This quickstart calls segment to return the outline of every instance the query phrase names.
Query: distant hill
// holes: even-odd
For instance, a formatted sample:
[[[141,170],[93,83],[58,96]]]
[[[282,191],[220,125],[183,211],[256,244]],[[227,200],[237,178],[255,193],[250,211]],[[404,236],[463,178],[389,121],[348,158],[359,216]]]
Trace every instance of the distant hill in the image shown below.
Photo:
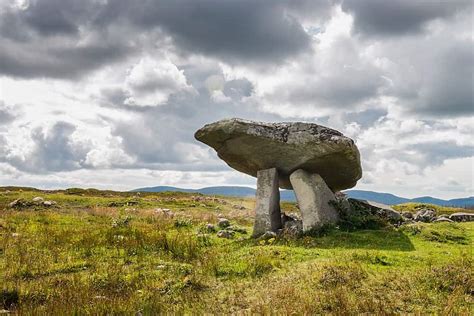
[[[447,200],[439,199],[427,196],[410,199],[401,197],[388,193],[382,193],[370,191],[358,190],[349,190],[344,192],[352,198],[369,200],[383,204],[392,205],[410,202],[428,203],[443,206],[464,207],[474,205],[474,197]],[[134,192],[163,192],[167,191],[176,192],[199,193],[211,195],[217,195],[243,197],[251,197],[255,196],[255,189],[249,187],[231,186],[223,186],[207,187],[199,189],[186,189],[169,186],[157,186],[155,187],[150,187],[135,189]],[[281,200],[288,201],[296,201],[295,196],[293,191],[289,190],[283,190],[280,192],[281,196]]]
[[[405,198],[401,197],[388,193],[380,193],[371,191],[355,190],[349,190],[344,192],[350,197],[357,199],[368,200],[385,204],[390,205],[400,204],[403,203],[410,202],[410,199]]]

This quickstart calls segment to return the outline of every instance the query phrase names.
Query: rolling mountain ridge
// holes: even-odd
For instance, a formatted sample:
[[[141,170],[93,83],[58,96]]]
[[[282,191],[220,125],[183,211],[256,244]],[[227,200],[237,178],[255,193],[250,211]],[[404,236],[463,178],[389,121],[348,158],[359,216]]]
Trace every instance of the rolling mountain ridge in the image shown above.
[[[427,203],[443,206],[449,206],[464,207],[474,205],[474,196],[462,198],[446,200],[434,198],[429,196],[418,197],[413,199],[404,198],[388,193],[382,193],[370,191],[358,190],[349,190],[344,191],[349,197],[359,199],[368,200],[389,205],[393,205],[410,202]],[[211,195],[236,196],[239,197],[254,197],[256,190],[250,187],[230,186],[219,186],[207,187],[199,189],[187,189],[169,186],[157,186],[155,187],[148,187],[131,190],[134,192],[160,192],[171,191],[176,192],[199,193]],[[281,190],[280,192],[281,200],[286,201],[296,201],[293,190]]]

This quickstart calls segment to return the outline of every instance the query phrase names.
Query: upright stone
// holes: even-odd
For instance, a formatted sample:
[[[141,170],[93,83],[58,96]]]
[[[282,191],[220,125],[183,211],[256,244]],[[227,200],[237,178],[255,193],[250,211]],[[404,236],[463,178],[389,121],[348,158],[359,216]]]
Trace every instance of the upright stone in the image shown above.
[[[253,236],[257,237],[263,234],[267,231],[275,231],[282,227],[279,201],[280,201],[278,172],[276,168],[270,168],[272,169],[260,170],[257,173],[257,181],[256,204],[255,212],[256,214],[254,225]]]
[[[303,226],[303,230],[307,231],[313,228],[317,228],[330,223],[336,223],[339,218],[337,211],[333,206],[329,204],[329,201],[336,200],[334,194],[320,175],[315,173],[311,174],[299,168],[290,175],[290,182],[293,187],[302,216]]]

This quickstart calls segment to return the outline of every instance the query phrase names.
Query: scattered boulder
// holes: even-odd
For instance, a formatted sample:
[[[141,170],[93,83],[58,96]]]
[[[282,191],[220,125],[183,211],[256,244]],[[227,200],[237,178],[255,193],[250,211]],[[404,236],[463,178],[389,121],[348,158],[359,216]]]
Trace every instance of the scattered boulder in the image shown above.
[[[233,205],[233,208],[239,210],[246,210],[246,207],[241,205]]]
[[[271,238],[276,238],[277,236],[276,232],[270,231],[266,231],[264,234],[259,237],[259,239],[264,240],[273,239]]]
[[[242,227],[236,226],[231,225],[226,228],[225,229],[225,230],[229,230],[235,232],[243,234],[247,234],[247,230],[246,229]]]
[[[29,207],[33,205],[33,203],[24,199],[20,198],[15,200],[10,203],[9,202],[9,207],[12,208],[24,208]]]
[[[449,216],[449,220],[450,219],[457,222],[461,222],[474,221],[474,213],[458,212],[459,213],[454,213]]]
[[[406,211],[402,213],[402,216],[406,219],[412,219],[414,218],[413,213]]]
[[[433,223],[444,222],[454,222],[454,221],[448,218],[444,217],[439,217],[437,218],[432,221]]]
[[[393,209],[393,208],[389,206],[384,204],[366,200],[361,200],[350,198],[349,197],[349,201],[352,207],[356,207],[363,208],[371,210],[381,217],[385,219],[389,222],[393,224],[399,224],[403,222],[403,218],[401,214]]]
[[[216,230],[215,226],[213,225],[214,224],[208,223],[206,226],[207,231],[210,232],[215,232]]]
[[[35,197],[31,200],[36,203],[40,203],[44,202],[44,198],[38,196],[36,197]]]
[[[229,227],[230,225],[230,223],[228,219],[223,218],[219,218],[218,223],[218,227],[223,228]]]
[[[283,232],[284,232],[290,235],[298,235],[302,233],[303,231],[303,223],[300,217],[296,214],[288,214],[282,213],[282,218]]]
[[[217,233],[217,237],[222,238],[230,239],[231,238],[234,236],[234,232],[229,230],[221,230]]]
[[[436,217],[436,211],[430,208],[426,208],[428,209],[422,209],[416,212],[416,213],[414,216],[414,220],[420,222],[432,222]]]
[[[290,221],[286,221],[283,226],[285,232],[291,235],[298,235],[302,233],[303,231],[303,224],[302,220],[297,219],[297,220]]]
[[[169,209],[165,208],[156,208],[155,211],[156,214],[159,215],[167,217],[173,218],[175,214]]]
[[[55,201],[51,201],[47,200],[42,202],[43,206],[48,207],[50,207],[57,204]]]

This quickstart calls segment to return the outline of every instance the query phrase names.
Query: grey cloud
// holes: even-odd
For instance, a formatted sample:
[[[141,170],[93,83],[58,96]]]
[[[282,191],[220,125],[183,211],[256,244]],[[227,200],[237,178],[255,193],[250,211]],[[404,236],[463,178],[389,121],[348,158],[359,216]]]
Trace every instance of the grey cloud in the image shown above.
[[[129,54],[132,50],[128,47],[119,45],[119,44],[96,43],[83,47],[76,47],[72,44],[63,45],[62,47],[51,47],[45,46],[39,43],[20,45],[16,45],[9,42],[0,40],[0,45],[4,46],[0,53],[0,73],[16,77],[28,77],[26,78],[41,77],[66,78],[71,79],[79,77],[104,65],[118,60]]]
[[[384,92],[388,95],[398,98],[401,108],[407,113],[421,115],[425,118],[430,117],[456,117],[474,114],[474,99],[473,92],[474,83],[473,78],[474,68],[473,39],[454,39],[447,36],[438,36],[430,39],[409,39],[405,41],[382,45],[381,53],[394,62],[395,67],[386,73],[386,77],[390,80],[391,84]]]
[[[73,143],[72,136],[76,129],[75,125],[65,122],[56,122],[50,131],[46,132],[44,128],[37,128],[32,131],[30,136],[33,142],[33,146],[26,157],[20,157],[3,153],[0,159],[10,164],[19,170],[34,173],[45,173],[80,169],[90,148],[83,144]]]
[[[404,0],[392,0],[388,1],[372,0],[344,0],[342,3],[342,9],[347,12],[351,13],[354,17],[354,28],[356,32],[371,36],[393,36],[418,33],[422,31],[427,22],[437,19],[444,19],[449,17],[464,9],[472,9],[472,3],[468,0],[442,1]]]
[[[13,109],[9,107],[2,101],[0,101],[0,124],[6,124],[11,122],[16,118],[16,114],[14,113]]]
[[[238,100],[242,98],[243,97],[247,97],[251,95],[253,91],[253,87],[252,83],[248,80],[244,78],[245,79],[237,79],[226,82],[223,91],[224,94],[229,97],[233,99]]]
[[[5,36],[16,39],[26,39],[28,35],[32,37],[35,33],[44,36],[48,36],[67,35],[72,36],[77,35],[80,26],[84,26],[93,14],[100,6],[99,2],[88,0],[42,0],[40,1],[28,1],[28,5],[23,9],[18,9],[13,6],[6,8],[2,16],[1,29],[1,33]]]
[[[430,142],[426,142],[408,146],[405,149],[409,151],[414,151],[417,153],[416,158],[423,160],[424,165],[423,167],[440,165],[447,159],[470,157],[474,156],[474,146],[462,146],[458,145],[453,142],[445,142],[434,141]]]
[[[300,52],[309,49],[309,36],[303,29],[297,20],[284,14],[284,10],[279,6],[260,1],[228,1],[212,0],[198,1],[173,1],[174,5],[160,6],[154,6],[155,12],[149,10],[141,20],[156,19],[163,28],[172,34],[177,44],[188,51],[199,51],[208,55],[214,55],[227,60],[240,61],[244,60],[248,61],[255,60],[262,62],[280,60],[286,57]]]
[[[109,1],[106,9],[95,19],[96,23],[103,24],[110,20],[116,20],[118,16],[127,19],[140,29],[144,30],[156,27],[163,29],[166,33],[171,35],[175,43],[185,51],[193,53],[197,52],[236,62],[248,62],[252,61],[267,62],[277,61],[309,49],[310,37],[303,29],[298,20],[292,14],[287,14],[291,1],[259,1],[243,0],[239,1],[229,0],[224,1],[216,0],[179,0],[171,2],[163,1],[143,1],[138,4],[127,1]],[[319,1],[329,7],[330,3]],[[297,3],[291,7],[300,7]]]
[[[241,97],[248,96],[253,87],[248,80],[244,79],[231,80],[224,83],[223,92],[231,99],[224,104],[213,101],[209,92],[204,85],[198,86],[210,76],[223,76],[219,68],[209,64],[187,66],[185,71],[191,84],[195,84],[199,94],[180,93],[172,95],[166,105],[154,107],[126,108],[135,112],[130,120],[121,120],[107,119],[112,127],[113,135],[121,138],[124,151],[130,156],[136,159],[131,168],[148,168],[158,170],[229,170],[223,162],[216,158],[216,154],[209,148],[194,140],[194,132],[208,122],[224,118],[237,117],[270,121],[279,121],[281,117],[258,111],[257,105],[243,101]],[[112,94],[113,98],[117,98],[116,94]],[[189,154],[197,154],[196,158]],[[195,148],[200,148],[200,152]]]
[[[252,62],[266,63],[276,62],[310,49],[310,37],[304,30],[293,12],[304,4],[291,4],[287,1],[275,2],[254,1],[180,0],[171,2],[158,0],[139,1],[112,0],[105,2],[89,0],[85,1],[67,0],[32,1],[26,10],[6,9],[0,13],[0,29],[2,50],[0,54],[0,73],[20,77],[41,77],[74,78],[141,51],[148,50],[150,46],[170,36],[182,54],[194,54],[198,53],[223,59],[227,62],[247,63]],[[324,1],[317,8],[325,7],[327,11],[331,4]]]
[[[420,104],[423,111],[431,114],[447,116],[474,114],[474,83],[473,79],[474,69],[474,50],[472,41],[456,42],[447,47],[441,56],[433,61],[436,65],[427,74],[426,79],[427,85],[421,89]],[[412,109],[418,109],[415,104]]]
[[[302,63],[301,68],[297,69],[295,75],[289,72],[288,77],[296,79],[292,81],[288,80],[272,93],[266,96],[270,101],[276,105],[286,101],[296,107],[301,105],[314,107],[315,111],[319,108],[354,108],[360,103],[369,100],[378,96],[381,89],[387,84],[383,77],[383,71],[372,64],[370,60],[362,56],[355,42],[351,39],[341,37],[335,39],[328,54],[332,58],[326,58],[325,62],[321,62],[317,59]]]
[[[370,109],[365,111],[357,112],[348,112],[344,114],[344,117],[347,122],[355,122],[359,124],[362,128],[366,128],[371,126],[377,121],[381,118],[387,115],[387,110],[383,109]]]

